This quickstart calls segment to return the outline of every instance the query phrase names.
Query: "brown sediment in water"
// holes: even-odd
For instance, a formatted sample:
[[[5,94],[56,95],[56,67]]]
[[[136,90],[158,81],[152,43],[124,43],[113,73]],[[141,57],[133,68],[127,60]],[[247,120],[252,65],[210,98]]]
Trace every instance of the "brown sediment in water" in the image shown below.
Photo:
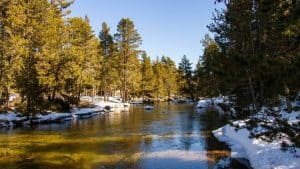
[[[59,130],[52,129],[48,130],[30,129],[7,132],[0,133],[0,168],[11,169],[33,169],[37,168],[50,169],[70,168],[79,169],[99,168],[103,167],[108,168],[127,168],[146,169],[152,167],[146,166],[148,158],[154,159],[158,165],[164,163],[169,159],[174,161],[173,167],[176,167],[176,163],[188,164],[205,167],[215,164],[219,159],[230,155],[230,152],[218,142],[211,138],[211,133],[205,129],[206,123],[198,119],[191,108],[181,107],[177,107],[171,106],[168,113],[163,114],[159,111],[150,113],[138,108],[127,113],[114,113],[104,116],[99,116],[94,119],[72,122],[70,128]],[[165,160],[161,157],[167,153],[168,159]],[[195,155],[202,155],[196,159]],[[160,162],[155,159],[161,160]]]

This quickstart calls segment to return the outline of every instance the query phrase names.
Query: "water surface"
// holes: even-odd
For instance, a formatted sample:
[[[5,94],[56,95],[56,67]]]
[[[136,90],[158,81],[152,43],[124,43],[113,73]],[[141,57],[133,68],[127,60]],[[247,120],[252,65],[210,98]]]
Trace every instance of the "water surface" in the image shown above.
[[[96,116],[90,119],[80,119],[62,124],[39,125],[33,128],[3,129],[0,132],[0,169],[66,169],[70,168],[75,169],[169,169],[189,169],[212,168],[220,158],[228,156],[230,153],[225,145],[217,141],[212,135],[210,131],[221,126],[225,121],[214,112],[207,112],[197,113],[192,105],[159,104],[155,106],[155,111],[146,111],[141,107],[134,107],[128,112],[116,112],[104,115]]]

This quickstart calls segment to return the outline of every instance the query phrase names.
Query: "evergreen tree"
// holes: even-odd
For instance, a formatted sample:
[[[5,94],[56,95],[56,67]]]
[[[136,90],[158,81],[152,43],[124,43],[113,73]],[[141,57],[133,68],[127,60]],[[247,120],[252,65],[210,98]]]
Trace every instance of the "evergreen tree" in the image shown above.
[[[178,86],[177,82],[178,76],[178,71],[176,67],[175,62],[169,57],[165,57],[164,55],[161,59],[162,67],[162,72],[163,72],[162,76],[163,84],[164,84],[165,96],[167,96],[168,100],[169,98],[170,100],[172,95],[176,95],[178,92]]]
[[[45,94],[48,96],[50,101],[53,101],[57,95],[63,88],[65,80],[64,75],[67,68],[67,65],[70,60],[66,52],[67,52],[66,48],[68,41],[67,33],[65,25],[65,21],[63,18],[63,13],[61,10],[60,4],[56,3],[55,4],[52,0],[51,7],[47,10],[49,18],[45,21],[49,28],[45,30],[43,34],[43,40],[45,43],[42,53],[37,66],[40,82],[44,89]]]
[[[11,37],[12,39],[19,38],[23,49],[18,53],[21,58],[21,69],[17,77],[17,87],[19,91],[26,100],[26,107],[27,117],[31,114],[33,115],[40,106],[42,95],[43,90],[40,83],[38,74],[37,65],[41,56],[45,42],[43,39],[44,33],[48,26],[45,21],[45,20],[49,19],[48,10],[50,6],[47,0],[34,0],[29,2],[27,1],[15,1],[11,9],[9,18],[13,25]]]
[[[232,91],[238,95],[239,100],[247,101],[243,105],[248,105],[247,99],[250,94],[251,102],[257,111],[263,104],[270,104],[270,100],[276,100],[279,93],[285,95],[289,111],[291,111],[290,94],[295,94],[298,87],[293,86],[296,82],[290,72],[297,72],[296,64],[297,62],[297,50],[299,47],[299,33],[296,31],[299,26],[298,22],[299,18],[296,12],[300,5],[295,1],[242,1],[238,0],[226,1],[219,0],[225,4],[226,8],[223,12],[217,12],[214,19],[214,24],[209,26],[210,30],[216,34],[216,40],[222,50],[227,65],[223,65],[224,69],[224,73],[228,79],[225,84]]]
[[[228,59],[230,64],[234,66],[229,66],[224,70],[229,78],[227,86],[233,91],[238,91],[238,94],[244,97],[238,99],[240,100],[245,100],[245,105],[253,104],[254,109],[258,110],[260,105],[258,103],[258,98],[259,93],[256,89],[257,87],[256,82],[260,80],[257,78],[256,73],[258,70],[258,65],[260,53],[257,49],[258,45],[257,45],[255,40],[257,36],[257,32],[255,29],[255,20],[254,9],[256,1],[238,0],[234,0],[227,2],[224,1],[227,9],[222,13],[217,14],[213,24],[209,27],[211,31],[217,34],[216,40],[221,48],[224,55],[226,55],[225,59]],[[249,102],[246,101],[250,94],[251,101]],[[245,88],[249,88],[246,91]]]
[[[202,57],[199,57],[199,58],[194,71],[194,76],[193,78],[195,82],[195,94],[197,98],[203,96],[204,96],[202,92],[200,91],[204,89],[201,87],[205,85],[202,85],[202,84],[204,80],[202,77],[203,77],[203,72]]]
[[[181,93],[186,95],[187,93],[194,101],[194,91],[193,76],[192,63],[190,63],[190,62],[186,56],[185,54],[182,58],[181,62],[179,64],[179,68],[178,68],[180,76],[181,86],[180,84],[180,89]]]
[[[101,87],[106,100],[108,95],[118,88],[119,84],[120,84],[118,76],[118,69],[117,65],[118,65],[116,44],[114,43],[112,35],[110,33],[110,29],[106,23],[104,22],[102,25],[102,29],[99,35],[101,50],[101,55],[103,56],[102,69],[101,69],[99,77],[101,78]]]
[[[140,79],[140,74],[135,70],[139,70],[140,62],[139,64],[138,55],[139,51],[138,50],[139,46],[141,43],[141,38],[134,26],[134,24],[131,20],[127,18],[122,18],[117,27],[117,32],[115,35],[116,42],[118,46],[118,57],[119,62],[118,66],[120,67],[120,76],[122,80],[122,92],[123,102],[127,102],[129,98],[129,94],[131,93],[135,93],[134,89],[138,89],[138,83]]]
[[[92,89],[96,79],[97,79],[96,68],[100,66],[101,58],[99,55],[99,41],[94,35],[90,26],[87,20],[80,18],[70,18],[68,21],[67,26],[69,42],[69,48],[67,53],[71,60],[68,64],[68,73],[66,73],[67,77],[66,76],[67,81],[65,89],[69,96],[73,96],[79,98],[82,92],[88,89]]]
[[[250,107],[248,106],[252,103],[254,113],[259,111],[262,106],[271,106],[278,105],[280,95],[285,96],[285,100],[287,111],[291,112],[293,108],[290,100],[299,93],[299,29],[299,15],[300,3],[295,0],[288,1],[280,0],[276,1],[264,0],[258,1],[236,0],[228,1],[224,0],[217,0],[225,4],[225,10],[217,12],[214,19],[214,23],[209,26],[210,30],[215,33],[217,45],[220,47],[221,54],[210,52],[214,57],[219,55],[222,59],[211,63],[219,63],[217,64],[209,64],[214,72],[218,72],[213,69],[223,68],[216,75],[224,75],[222,79],[217,79],[217,82],[221,82],[221,86],[225,86],[226,94],[235,96],[235,102],[242,112]],[[252,118],[249,122],[250,126],[260,125],[272,118],[276,119],[272,124],[274,128],[270,126],[266,128],[267,132],[263,135],[267,136],[271,139],[278,134],[283,133],[287,134],[293,140],[297,140],[299,127],[291,126],[282,118],[271,110],[264,118]],[[203,62],[211,60],[205,57]],[[210,84],[216,84],[214,81]],[[203,65],[204,71],[206,66]]]
[[[222,93],[221,92],[221,83],[223,79],[221,78],[220,74],[223,70],[222,66],[222,62],[223,58],[221,56],[220,49],[217,43],[213,40],[207,35],[206,35],[204,40],[202,42],[204,49],[204,53],[202,57],[202,61],[201,66],[198,65],[198,72],[200,76],[202,81],[201,86],[201,91],[202,95],[209,97],[213,97],[217,96]]]
[[[145,96],[149,98],[154,98],[155,96],[153,95],[154,89],[154,75],[153,66],[152,66],[150,57],[144,52],[142,54],[141,70],[142,78],[140,86],[141,84],[141,93],[143,97],[143,100],[145,100]]]
[[[9,46],[8,45],[9,41],[9,37],[8,30],[9,24],[8,20],[7,20],[9,7],[11,3],[7,0],[5,0],[0,2],[0,85],[1,83],[0,90],[0,105],[5,104],[5,107],[6,111],[8,107],[9,91],[9,90],[12,84],[12,80],[11,75],[12,77],[12,70],[11,72],[12,67],[12,63],[13,59],[10,55],[8,50]]]
[[[154,62],[152,68],[153,66],[154,76],[154,93],[153,93],[155,98],[157,99],[155,100],[159,100],[159,98],[166,95],[165,92],[164,87],[164,83],[163,79],[165,74],[163,66],[160,59],[158,57]]]

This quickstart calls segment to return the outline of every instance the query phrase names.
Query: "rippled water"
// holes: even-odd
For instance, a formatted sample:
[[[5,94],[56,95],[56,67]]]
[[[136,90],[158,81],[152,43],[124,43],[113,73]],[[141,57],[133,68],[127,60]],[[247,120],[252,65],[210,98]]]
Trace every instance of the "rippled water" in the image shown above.
[[[104,115],[96,116],[90,119],[81,119],[61,124],[41,125],[34,128],[6,130],[0,130],[0,169],[14,169],[18,168],[27,169],[58,169],[62,168],[66,169],[70,168],[75,169],[140,169],[189,169],[212,168],[221,157],[226,157],[230,153],[225,145],[219,142],[212,136],[210,131],[219,127],[224,123],[223,119],[213,112],[208,112],[196,113],[192,105],[182,105],[160,104],[155,106],[155,111],[146,111],[141,107],[135,107],[131,108],[130,112],[117,112]]]

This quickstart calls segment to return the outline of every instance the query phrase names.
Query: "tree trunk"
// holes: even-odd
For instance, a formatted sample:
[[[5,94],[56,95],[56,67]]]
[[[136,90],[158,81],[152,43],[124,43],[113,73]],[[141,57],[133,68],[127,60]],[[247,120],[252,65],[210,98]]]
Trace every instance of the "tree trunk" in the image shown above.
[[[211,105],[209,105],[213,107],[215,105],[213,97],[211,97]]]
[[[260,79],[260,106],[263,106],[264,104],[264,86],[263,81],[264,80]]]
[[[255,94],[255,91],[252,83],[252,79],[249,75],[248,82],[248,83],[252,99],[253,107],[255,111],[256,113],[258,109],[259,108],[257,102]]]
[[[123,81],[124,85],[124,90],[123,88],[124,92],[124,95],[123,102],[127,102],[127,96],[128,98],[127,93],[127,82],[126,69],[124,71],[124,83]]]
[[[192,80],[188,79],[188,83],[189,89],[188,89],[190,93],[190,98],[191,96],[192,101],[195,101],[194,95],[194,91],[193,86],[190,81]]]
[[[26,104],[27,108],[26,106],[26,113],[27,119],[30,119],[31,103],[31,98],[28,94],[26,97],[27,106]]]
[[[54,100],[56,96],[56,91],[55,88],[52,92],[51,101],[55,101]]]
[[[286,100],[287,111],[290,113],[292,112],[292,107],[290,99],[290,94],[289,89],[286,82],[284,82],[284,89]]]
[[[10,89],[6,88],[5,97],[6,95],[5,101],[6,99],[5,110],[6,111],[8,111],[9,105],[9,90]]]
[[[145,91],[143,91],[142,101],[144,104],[145,98]]]
[[[78,90],[76,96],[77,94],[76,98],[77,97],[76,105],[79,106],[80,102],[80,98],[82,90],[81,88],[81,84],[78,84]]]

